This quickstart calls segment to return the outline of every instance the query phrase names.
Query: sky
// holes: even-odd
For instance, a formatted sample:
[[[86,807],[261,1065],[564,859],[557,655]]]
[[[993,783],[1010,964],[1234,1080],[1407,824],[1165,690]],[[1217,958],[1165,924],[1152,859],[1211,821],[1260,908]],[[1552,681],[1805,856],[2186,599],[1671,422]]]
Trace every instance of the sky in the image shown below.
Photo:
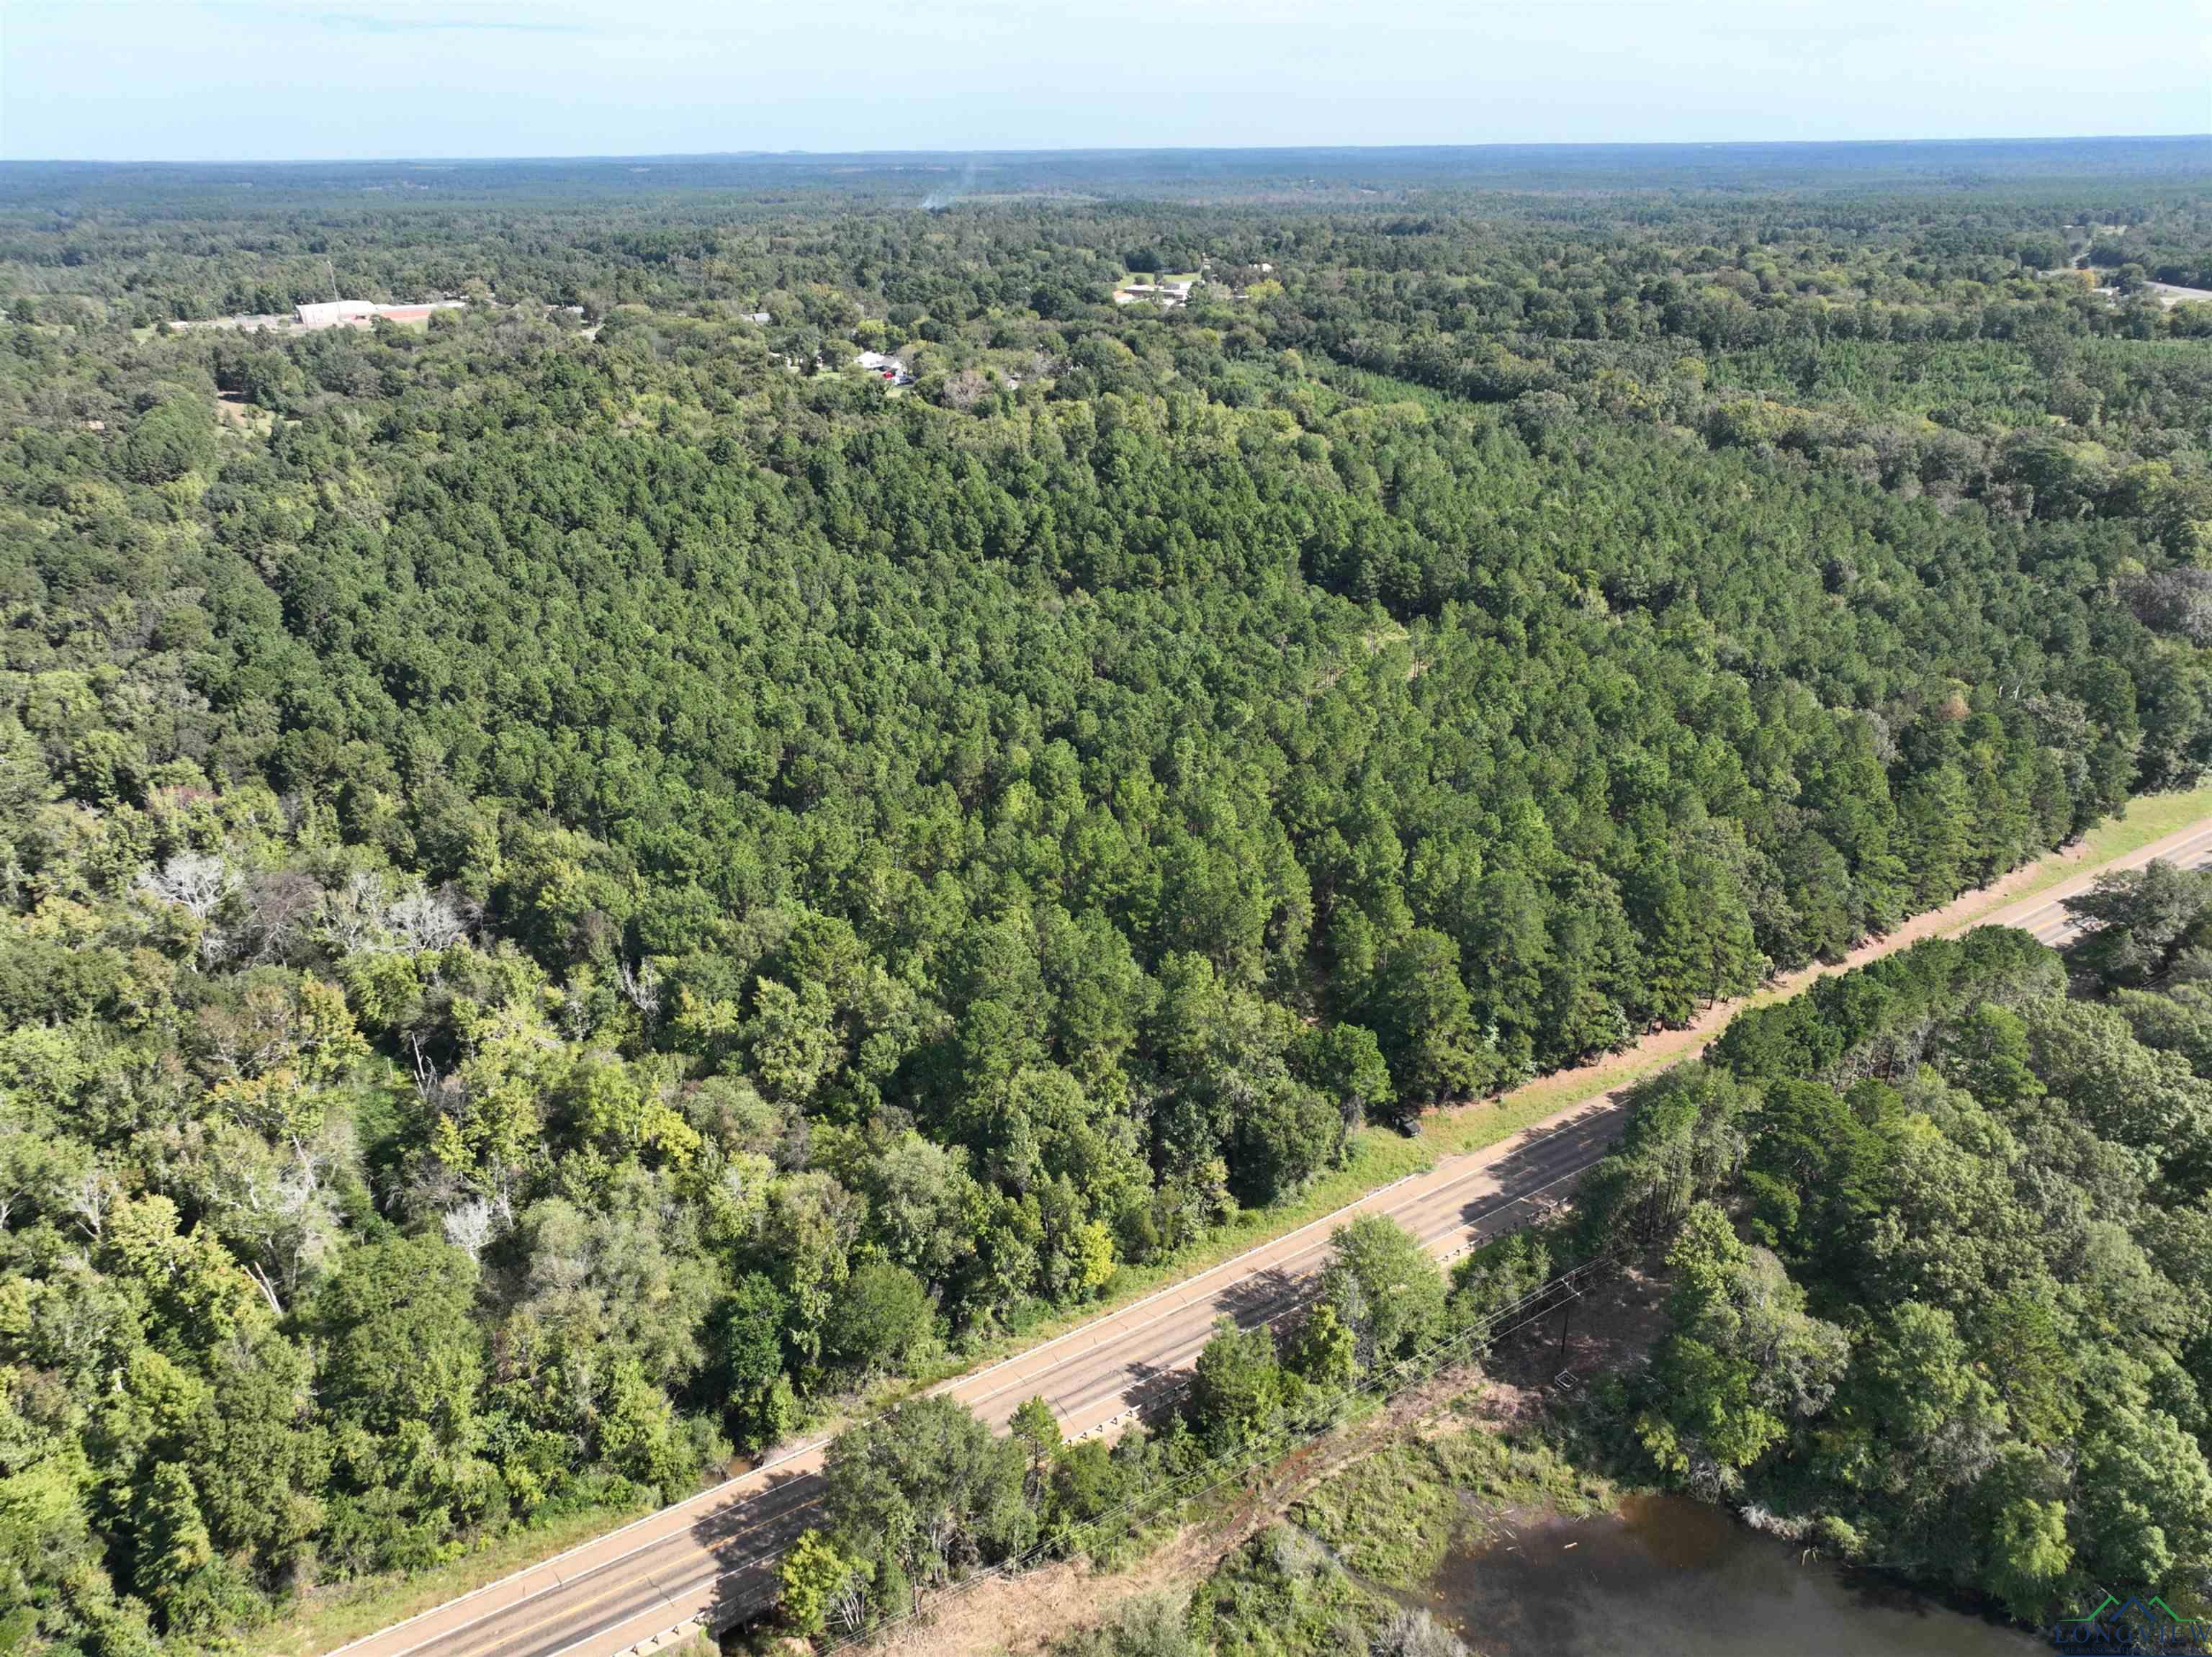
[[[2172,134],[2212,131],[2212,0],[0,0],[0,159],[248,160],[696,154],[735,151],[1774,140]]]

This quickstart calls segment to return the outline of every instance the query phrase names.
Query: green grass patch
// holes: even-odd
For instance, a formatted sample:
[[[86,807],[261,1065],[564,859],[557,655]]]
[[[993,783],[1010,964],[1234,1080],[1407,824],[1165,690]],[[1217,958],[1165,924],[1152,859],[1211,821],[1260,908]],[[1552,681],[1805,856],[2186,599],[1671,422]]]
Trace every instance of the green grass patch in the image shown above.
[[[1194,1648],[1219,1657],[1301,1657],[1309,1653],[1365,1653],[1395,1608],[1387,1596],[1357,1579],[1314,1538],[1291,1526],[1277,1524],[1262,1532],[1221,1563],[1192,1594],[1188,1619]],[[1115,1618],[1120,1630],[1110,1645],[1095,1646],[1068,1641],[1052,1648],[1057,1657],[1087,1657],[1090,1651],[1140,1652],[1161,1648],[1131,1637],[1132,1605]]]
[[[1328,1546],[1347,1568],[1370,1581],[1399,1588],[1426,1580],[1442,1563],[1454,1538],[1505,1513],[1540,1508],[1580,1517],[1609,1506],[1617,1494],[1605,1479],[1572,1465],[1541,1439],[1502,1434],[1474,1425],[1439,1437],[1422,1437],[1411,1431],[1322,1483],[1291,1508],[1290,1520]]]
[[[2052,886],[2075,874],[2133,852],[2212,813],[2212,782],[2188,790],[2136,797],[2121,813],[2089,832],[2082,839],[2082,856],[2075,862],[2046,857],[2031,879],[2001,899],[1993,899],[1984,911],[2002,906]]]
[[[1442,1561],[1460,1521],[1460,1500],[1430,1446],[1418,1441],[1401,1441],[1387,1446],[1332,1477],[1291,1508],[1291,1520],[1330,1547],[1345,1565],[1365,1578],[1395,1586],[1407,1586],[1428,1575]]]
[[[276,1618],[224,1648],[246,1657],[315,1657],[592,1538],[640,1515],[643,1509],[634,1508],[581,1509],[482,1540],[453,1560],[414,1576],[373,1578],[313,1591],[307,1599],[280,1606]]]

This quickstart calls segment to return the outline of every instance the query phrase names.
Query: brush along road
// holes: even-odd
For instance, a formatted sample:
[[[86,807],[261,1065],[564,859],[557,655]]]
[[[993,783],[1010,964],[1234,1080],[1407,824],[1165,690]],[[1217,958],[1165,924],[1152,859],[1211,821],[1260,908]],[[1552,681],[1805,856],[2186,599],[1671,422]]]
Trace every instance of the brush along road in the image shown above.
[[[1249,1326],[1295,1307],[1328,1252],[1330,1231],[1356,1213],[1389,1214],[1442,1258],[1538,1215],[1603,1153],[1621,1128],[1621,1105],[1601,1095],[1571,1104],[1510,1139],[1370,1192],[1350,1206],[1009,1359],[938,1387],[999,1427],[1025,1398],[1043,1396],[1068,1437],[1118,1429],[1146,1401],[1177,1385],[1224,1313]],[[780,1554],[813,1519],[823,1441],[800,1446],[731,1481],[342,1648],[350,1657],[608,1657],[701,1617],[720,1625],[769,1602]],[[1987,915],[1971,897],[1854,954],[1855,965],[1923,936],[1972,924],[2014,925],[2055,946],[2071,935],[2061,899],[2087,888],[2096,874],[2162,858],[2192,868],[2212,864],[2212,819],[2204,819],[2130,854]],[[1691,1051],[1726,1018],[1723,1007],[1688,1032],[1662,1032],[1592,1068],[1593,1080],[1641,1069],[1656,1057]]]

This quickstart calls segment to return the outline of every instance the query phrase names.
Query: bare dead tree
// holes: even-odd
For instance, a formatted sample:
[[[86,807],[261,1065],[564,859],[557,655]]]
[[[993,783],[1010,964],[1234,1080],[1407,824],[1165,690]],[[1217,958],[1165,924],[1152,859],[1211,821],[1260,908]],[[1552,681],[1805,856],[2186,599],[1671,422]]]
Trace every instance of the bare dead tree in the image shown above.
[[[157,869],[143,870],[133,882],[133,888],[160,901],[181,905],[198,920],[210,921],[227,899],[239,887],[240,875],[220,854],[186,852],[174,856]]]
[[[63,1200],[64,1209],[75,1216],[89,1238],[96,1242],[102,1236],[106,1215],[118,1193],[114,1178],[103,1169],[95,1167],[86,1170],[65,1189]]]
[[[449,1244],[466,1252],[472,1261],[477,1260],[495,1234],[496,1216],[493,1202],[479,1196],[444,1214],[441,1230]]]
[[[649,1025],[658,1021],[662,1004],[661,979],[651,959],[642,959],[635,970],[628,961],[618,962],[618,985],[623,996]]]

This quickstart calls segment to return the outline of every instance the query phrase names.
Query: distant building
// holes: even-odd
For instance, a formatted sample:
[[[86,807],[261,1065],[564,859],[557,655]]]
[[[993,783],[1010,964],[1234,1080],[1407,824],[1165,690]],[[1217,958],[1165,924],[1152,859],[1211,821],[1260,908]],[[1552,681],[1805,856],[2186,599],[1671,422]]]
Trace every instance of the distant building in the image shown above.
[[[903,363],[895,356],[872,350],[862,350],[852,359],[854,365],[868,371],[890,384],[902,385],[911,383],[913,376]]]
[[[1194,284],[1188,280],[1159,283],[1133,282],[1116,289],[1113,295],[1114,303],[1125,305],[1140,301],[1155,302],[1165,309],[1188,303]]]
[[[295,310],[296,325],[307,331],[337,326],[368,327],[379,317],[398,322],[426,320],[434,311],[466,308],[465,300],[437,300],[419,304],[393,305],[359,300],[340,299],[301,305]]]
[[[763,310],[746,313],[746,320],[755,324],[764,325],[769,324],[772,320],[771,314]]]
[[[375,314],[379,308],[374,302],[340,299],[329,302],[302,304],[296,308],[295,314],[299,325],[303,328],[316,329],[366,321]]]

